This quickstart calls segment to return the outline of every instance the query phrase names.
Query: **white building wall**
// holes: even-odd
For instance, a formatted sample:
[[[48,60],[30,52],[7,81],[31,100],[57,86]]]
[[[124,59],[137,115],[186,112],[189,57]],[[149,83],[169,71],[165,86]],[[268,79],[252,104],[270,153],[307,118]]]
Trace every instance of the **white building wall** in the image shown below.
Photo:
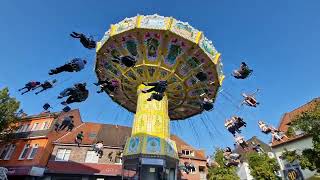
[[[238,166],[237,173],[237,174],[241,180],[253,180],[254,178],[250,175],[250,171],[248,163],[245,162],[241,164],[239,168]]]
[[[300,153],[303,150],[308,148],[312,148],[313,144],[312,143],[312,138],[310,137],[306,137],[308,138],[305,138],[298,140],[274,147],[273,148],[273,152],[274,152],[279,163],[281,170],[281,174],[283,178],[283,171],[285,168],[285,164],[286,162],[281,159],[280,158],[280,157],[285,150],[286,148],[288,151],[292,151],[295,150]],[[303,175],[305,179],[306,179],[314,175],[316,171],[302,170]]]

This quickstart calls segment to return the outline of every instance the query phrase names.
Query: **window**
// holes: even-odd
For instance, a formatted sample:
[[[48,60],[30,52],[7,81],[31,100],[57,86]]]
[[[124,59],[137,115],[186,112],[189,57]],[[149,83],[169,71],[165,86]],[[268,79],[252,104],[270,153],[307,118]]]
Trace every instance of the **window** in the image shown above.
[[[11,145],[7,145],[3,147],[5,148],[2,149],[2,151],[0,155],[0,159],[4,159],[5,158],[7,153],[8,153],[9,149],[9,146]]]
[[[4,159],[5,160],[10,160],[11,157],[16,147],[16,145],[11,144],[9,149]]]
[[[39,126],[38,128],[39,124],[40,123],[34,123],[32,129],[32,131],[34,131],[38,130]]]
[[[115,163],[118,164],[122,164],[122,159],[123,153],[120,151],[119,150],[116,154],[115,159]]]
[[[24,126],[22,125],[20,125],[16,132],[17,133],[21,132]]]
[[[14,144],[10,144],[12,145],[6,145],[0,155],[0,159],[9,160],[11,157],[16,147]]]
[[[49,123],[50,122],[46,121],[45,122],[44,121],[41,129],[44,130],[48,129],[49,127]]]
[[[71,153],[71,150],[69,149],[58,149],[55,159],[55,161],[68,161]]]
[[[26,125],[21,125],[21,129],[20,127],[19,132],[24,132],[25,126]]]
[[[199,171],[200,173],[204,173],[205,171],[205,166],[199,166]]]
[[[85,162],[90,163],[98,163],[99,156],[96,155],[98,154],[94,151],[87,151],[86,158],[85,157]]]
[[[194,156],[194,152],[190,150],[182,150],[182,154],[186,156]]]
[[[35,156],[38,150],[39,145],[38,144],[34,144],[32,148],[30,153],[29,154],[28,158],[26,159],[33,159]]]
[[[25,124],[21,132],[25,132],[30,130],[29,129],[30,124],[26,124],[26,126]]]
[[[19,157],[19,160],[21,160],[25,159],[30,148],[30,144],[26,144]]]
[[[196,172],[196,167],[192,168],[191,167],[190,172],[191,174],[195,174]]]
[[[98,134],[90,132],[89,135],[90,140],[91,139],[95,139],[97,135]]]

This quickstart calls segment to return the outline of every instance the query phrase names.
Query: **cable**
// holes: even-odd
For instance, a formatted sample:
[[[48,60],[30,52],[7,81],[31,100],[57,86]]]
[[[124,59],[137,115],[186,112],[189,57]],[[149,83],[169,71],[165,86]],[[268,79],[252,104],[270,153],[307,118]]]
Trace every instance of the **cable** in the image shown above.
[[[203,123],[205,126],[209,134],[210,139],[211,137],[212,142],[215,142],[214,136],[211,132],[210,128],[208,128],[208,126],[205,122],[202,117],[202,115],[200,115],[200,118]],[[211,143],[213,145],[211,146],[215,146],[213,144],[215,143]]]
[[[196,128],[192,125],[194,124],[190,122],[191,118],[187,119],[188,122],[190,126],[191,126],[195,133],[197,142],[198,142],[198,148],[200,148],[200,139],[199,135],[195,129]]]

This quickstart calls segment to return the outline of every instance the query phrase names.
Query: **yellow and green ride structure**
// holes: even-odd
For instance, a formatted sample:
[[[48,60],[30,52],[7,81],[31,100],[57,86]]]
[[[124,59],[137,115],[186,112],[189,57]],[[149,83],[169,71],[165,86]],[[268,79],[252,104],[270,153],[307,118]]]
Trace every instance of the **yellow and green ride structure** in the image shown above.
[[[222,64],[220,60],[220,55],[214,47],[211,41],[206,38],[202,32],[194,28],[185,22],[182,22],[171,17],[165,17],[157,15],[138,16],[127,18],[116,24],[111,25],[111,27],[105,34],[102,40],[97,43],[96,54],[96,61],[95,70],[99,80],[114,79],[120,82],[120,88],[110,97],[116,102],[129,111],[135,113],[134,122],[132,129],[132,135],[127,141],[124,152],[123,159],[123,163],[124,169],[139,171],[140,177],[148,177],[148,179],[158,179],[155,177],[152,178],[150,173],[158,171],[164,173],[171,179],[176,179],[176,170],[178,163],[178,155],[176,146],[174,141],[170,140],[170,120],[182,120],[198,114],[202,113],[201,104],[204,96],[210,99],[215,99],[219,88],[224,78],[222,71]],[[168,85],[164,98],[160,101],[155,100],[147,101],[152,93],[143,93],[140,91],[148,87],[141,83],[155,82],[159,80],[167,80]],[[123,65],[112,62],[112,59],[122,56],[129,56],[134,57],[137,61],[134,67],[127,67]],[[200,72],[206,73],[207,77],[205,81],[201,81],[195,76]]]

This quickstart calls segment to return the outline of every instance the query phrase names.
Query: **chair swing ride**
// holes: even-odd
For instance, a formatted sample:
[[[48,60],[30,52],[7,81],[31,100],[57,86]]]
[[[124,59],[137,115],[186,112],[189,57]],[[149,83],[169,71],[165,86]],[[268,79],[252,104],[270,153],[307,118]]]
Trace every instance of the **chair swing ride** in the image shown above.
[[[156,15],[140,15],[122,20],[116,24],[111,25],[110,29],[105,33],[101,41],[97,42],[81,33],[72,32],[71,36],[79,40],[86,49],[96,49],[95,71],[98,78],[98,85],[102,89],[97,93],[106,92],[112,100],[131,112],[135,113],[131,137],[127,140],[124,150],[123,162],[124,169],[140,171],[142,176],[148,172],[141,171],[142,166],[153,166],[152,162],[168,170],[168,177],[175,173],[178,161],[177,149],[174,141],[170,140],[170,121],[187,119],[203,112],[212,110],[219,89],[225,77],[222,71],[221,56],[214,47],[211,41],[206,38],[203,33],[186,23],[173,18]],[[75,57],[71,62],[50,71],[50,75],[65,71],[70,72],[79,71],[84,68],[86,61]],[[89,96],[84,83],[80,92],[77,84],[72,88],[67,88],[68,92],[61,97],[72,96],[70,103],[83,101]],[[239,69],[233,71],[232,76],[237,79],[247,79],[253,72],[244,61],[242,62]],[[243,94],[244,100],[242,104],[253,107],[259,104],[253,95]],[[26,93],[42,85],[38,82],[29,82],[23,89],[27,89]],[[45,111],[50,108],[50,104],[44,104]],[[231,121],[228,127],[237,126],[232,124],[236,121]],[[230,154],[230,147],[226,153]],[[63,109],[69,111],[69,107]],[[79,98],[80,95],[85,97]]]

